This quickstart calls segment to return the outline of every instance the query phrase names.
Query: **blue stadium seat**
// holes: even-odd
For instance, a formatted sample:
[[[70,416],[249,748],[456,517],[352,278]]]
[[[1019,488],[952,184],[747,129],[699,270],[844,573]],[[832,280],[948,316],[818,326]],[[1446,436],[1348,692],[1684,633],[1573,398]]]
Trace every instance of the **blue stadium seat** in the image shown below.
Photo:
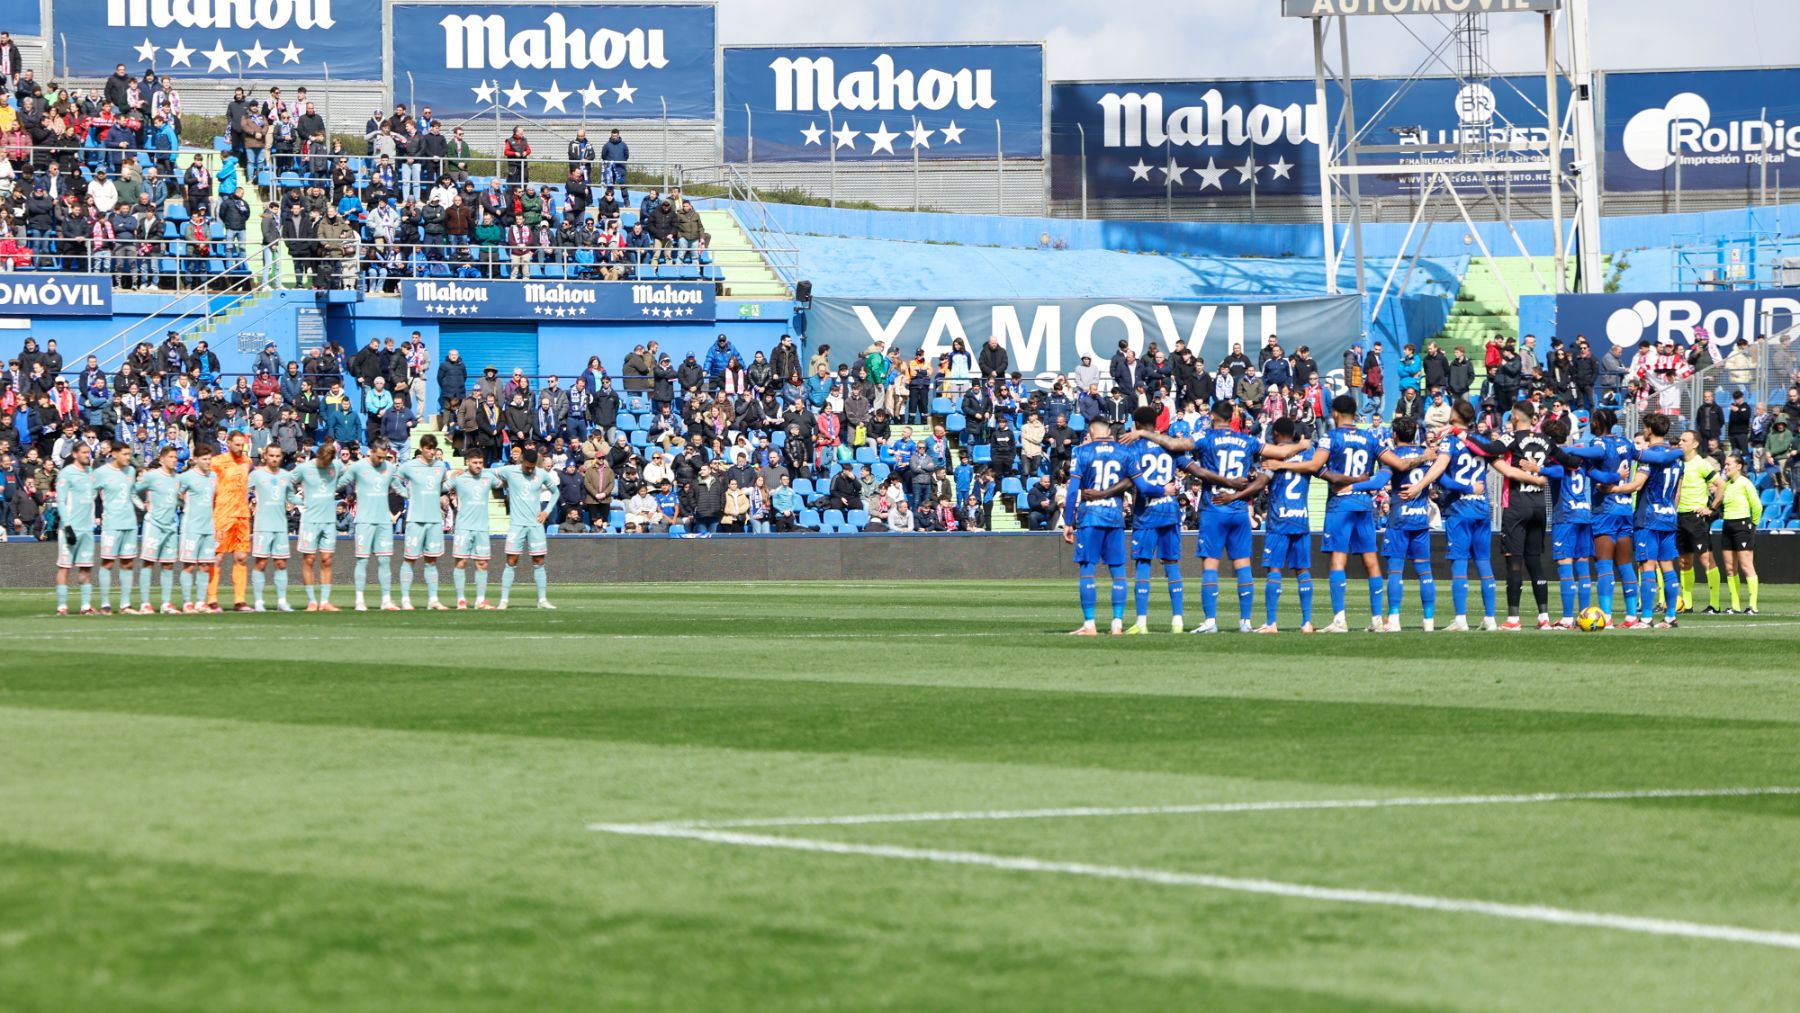
[[[622,412],[617,416],[616,427],[625,431],[647,428],[648,419],[641,425],[637,416],[628,412]]]
[[[955,405],[950,399],[942,397],[935,397],[931,400],[930,409],[932,415],[949,415],[955,412]]]
[[[1086,417],[1076,414],[1070,417],[1068,421],[1069,428],[1076,432],[1084,432],[1087,427]]]
[[[683,525],[678,523],[670,526],[667,532],[669,537],[674,537],[687,534],[687,528]]]
[[[878,463],[879,459],[874,447],[866,445],[855,449],[854,461],[860,464],[868,464],[872,465]]]
[[[826,529],[834,531],[842,527],[847,523],[844,512],[836,509],[831,509],[823,512],[821,516],[823,525]]]
[[[877,482],[885,482],[891,472],[890,464],[878,462],[871,466],[871,471],[873,476]]]
[[[650,442],[648,432],[643,430],[634,430],[630,432],[629,439],[630,445],[637,448],[646,448],[650,446]]]
[[[795,492],[802,497],[810,497],[814,492],[811,480],[807,478],[794,478],[792,485]]]
[[[1000,491],[1002,495],[1015,497],[1024,496],[1025,489],[1020,479],[1013,476],[1008,476],[1001,481]]]
[[[815,529],[820,527],[821,519],[818,511],[808,508],[800,511],[798,515],[798,524],[804,528]]]
[[[954,413],[947,416],[945,424],[946,433],[960,433],[966,429],[966,421],[964,415]]]
[[[649,410],[648,402],[641,394],[633,394],[626,400],[627,410],[634,413],[642,413]]]
[[[770,437],[771,446],[776,449],[780,449],[785,446],[786,438],[786,431],[777,429],[771,432]]]
[[[978,444],[970,447],[970,452],[972,461],[977,464],[988,464],[992,462],[992,455],[991,446],[983,444]]]
[[[170,202],[164,213],[165,221],[176,222],[183,222],[188,221],[190,217],[185,204],[177,202]]]
[[[859,532],[865,529],[869,522],[869,514],[863,510],[854,510],[847,513],[847,523],[854,530]]]

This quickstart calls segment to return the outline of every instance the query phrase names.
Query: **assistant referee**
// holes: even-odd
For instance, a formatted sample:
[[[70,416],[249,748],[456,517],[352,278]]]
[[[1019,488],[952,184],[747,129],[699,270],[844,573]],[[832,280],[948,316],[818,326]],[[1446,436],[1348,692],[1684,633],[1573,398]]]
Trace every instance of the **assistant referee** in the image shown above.
[[[1723,536],[1722,555],[1728,577],[1731,600],[1730,614],[1757,615],[1759,583],[1754,563],[1755,533],[1764,509],[1756,485],[1745,473],[1745,462],[1742,455],[1734,453],[1727,457],[1722,498]],[[1742,609],[1739,592],[1740,578],[1747,583],[1748,609]]]
[[[1711,550],[1710,530],[1724,482],[1718,466],[1714,459],[1701,453],[1696,430],[1688,429],[1680,435],[1679,444],[1684,453],[1684,465],[1676,502],[1678,524],[1676,534],[1681,590],[1681,611],[1694,612],[1695,559],[1705,568],[1710,602],[1704,614],[1720,614],[1720,575]]]

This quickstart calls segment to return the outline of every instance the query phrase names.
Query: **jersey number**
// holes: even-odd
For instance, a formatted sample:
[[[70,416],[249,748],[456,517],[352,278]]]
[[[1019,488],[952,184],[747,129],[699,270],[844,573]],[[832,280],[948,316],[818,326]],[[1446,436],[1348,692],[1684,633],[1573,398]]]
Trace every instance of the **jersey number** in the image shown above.
[[[1369,458],[1367,451],[1354,448],[1345,450],[1344,457],[1345,474],[1349,476],[1360,476],[1368,472]]]
[[[1478,480],[1485,468],[1485,463],[1479,458],[1467,456],[1458,461],[1454,478],[1456,482],[1466,487],[1470,487]]]
[[[1173,460],[1166,456],[1159,456],[1146,458],[1143,463],[1142,476],[1147,483],[1165,487],[1173,481]]]
[[[1095,479],[1094,489],[1099,490],[1109,489],[1119,481],[1121,469],[1121,462],[1114,460],[1096,462],[1094,473]]]
[[[1227,478],[1240,478],[1244,476],[1246,468],[1244,451],[1240,450],[1227,450],[1219,453],[1218,457],[1219,469],[1219,474]]]

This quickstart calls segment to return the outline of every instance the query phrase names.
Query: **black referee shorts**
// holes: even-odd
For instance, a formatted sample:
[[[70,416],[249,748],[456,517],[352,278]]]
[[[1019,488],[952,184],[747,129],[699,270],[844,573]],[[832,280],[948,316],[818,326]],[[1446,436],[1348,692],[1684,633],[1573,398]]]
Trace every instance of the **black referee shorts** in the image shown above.
[[[1501,521],[1503,553],[1510,556],[1541,556],[1544,550],[1547,518],[1543,495],[1515,494],[1503,510]]]
[[[1735,551],[1750,551],[1754,549],[1755,535],[1755,527],[1748,519],[1724,520],[1723,531],[1723,545],[1726,550]]]
[[[1676,533],[1677,552],[1687,554],[1710,551],[1710,520],[1692,512],[1678,513],[1678,525]]]

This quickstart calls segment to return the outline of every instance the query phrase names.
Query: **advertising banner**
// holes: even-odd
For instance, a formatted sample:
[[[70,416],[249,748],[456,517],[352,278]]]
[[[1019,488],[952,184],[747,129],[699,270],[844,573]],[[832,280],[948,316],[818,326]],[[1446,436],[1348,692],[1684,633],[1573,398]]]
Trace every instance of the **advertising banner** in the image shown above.
[[[105,78],[122,62],[134,76],[150,65],[163,75],[254,84],[266,80],[323,78],[328,74],[335,81],[381,81],[381,5],[355,0],[124,0],[53,0],[54,25],[65,46],[70,75]]]
[[[1557,11],[1562,0],[1283,0],[1282,16],[1310,18],[1336,16],[1477,14]]]
[[[533,320],[557,322],[625,322],[636,323],[661,321],[712,322],[716,316],[716,286],[710,282],[622,282],[409,280],[401,283],[402,315],[446,319]]]
[[[1052,86],[1052,178],[1055,199],[1080,198],[1084,150],[1089,198],[1098,199],[1234,196],[1315,196],[1320,193],[1318,142],[1342,112],[1342,92],[1334,85],[1327,88],[1327,109],[1319,108],[1311,79],[1244,81],[1061,83]],[[1549,147],[1543,79],[1527,75],[1464,84],[1454,78],[1356,80],[1353,88],[1362,142],[1374,145],[1456,145],[1472,138],[1525,148],[1495,155],[1494,160],[1528,161],[1544,159]],[[1395,175],[1364,176],[1361,185],[1366,196],[1418,192],[1418,168],[1459,157],[1449,152],[1422,152],[1363,156],[1362,164],[1395,164]],[[1513,176],[1514,193],[1540,192],[1547,188],[1547,173]],[[1456,177],[1458,187],[1505,186],[1498,173],[1487,178]]]
[[[1043,154],[1045,58],[1039,44],[777,47],[728,47],[724,51],[725,160],[746,161],[754,138],[754,161],[845,161],[931,161],[981,159],[1042,159]]]
[[[1776,187],[1784,175],[1790,187],[1800,178],[1800,67],[1768,70],[1724,70],[1606,74],[1604,80],[1604,127],[1603,186],[1609,192],[1653,192],[1683,190],[1752,190],[1761,186],[1766,164],[1768,186]]]
[[[1178,340],[1212,363],[1224,358],[1234,342],[1254,351],[1270,335],[1293,334],[1292,344],[1306,343],[1320,362],[1332,362],[1362,337],[1360,297],[1349,295],[1241,302],[1063,299],[954,300],[938,301],[817,299],[810,310],[807,337],[810,346],[826,341],[837,347],[862,348],[874,343],[897,344],[905,354],[923,347],[928,361],[948,352],[959,337],[972,349],[997,334],[1007,349],[1013,368],[1028,376],[1070,373],[1086,355],[1103,366],[1117,351],[1122,340],[1140,355],[1152,344],[1170,353]]]
[[[481,3],[445,2],[393,5],[393,52],[396,94],[406,82],[417,99],[443,118],[493,113],[494,106],[532,118],[584,118],[606,122],[663,118],[711,122],[715,116],[715,9],[711,4],[549,3]]]
[[[113,297],[112,279],[105,275],[35,273],[19,274],[0,273],[0,317],[99,316],[111,316]]]
[[[1656,343],[1668,340],[1684,347],[1695,340],[1698,328],[1704,328],[1708,340],[1718,347],[1734,344],[1739,338],[1756,339],[1800,323],[1800,289],[1781,290],[1564,295],[1556,297],[1556,335],[1568,344],[1578,335],[1587,335],[1593,348],[1600,335],[1619,348],[1630,348],[1646,340]]]

